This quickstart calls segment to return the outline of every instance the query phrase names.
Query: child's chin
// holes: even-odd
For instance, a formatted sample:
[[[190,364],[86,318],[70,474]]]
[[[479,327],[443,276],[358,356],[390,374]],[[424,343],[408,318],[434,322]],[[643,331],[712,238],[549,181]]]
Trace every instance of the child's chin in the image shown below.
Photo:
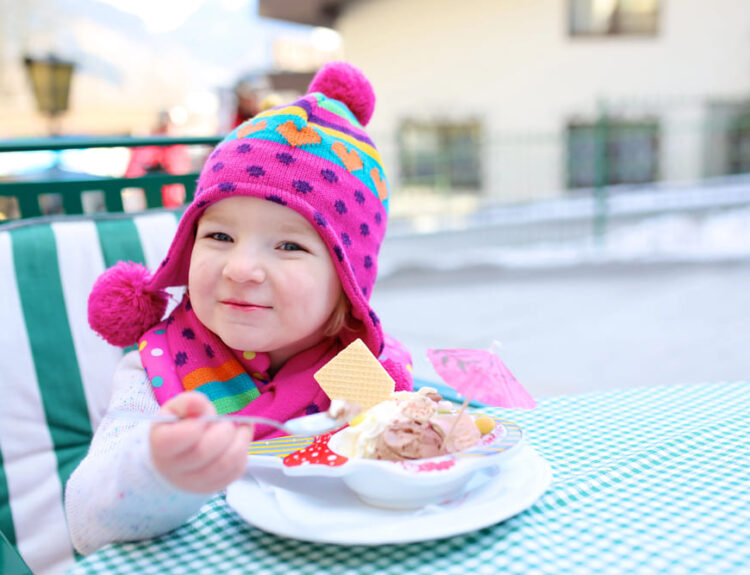
[[[259,338],[251,338],[247,337],[247,334],[225,333],[218,334],[220,338],[226,346],[234,350],[260,352],[267,351],[267,342]]]

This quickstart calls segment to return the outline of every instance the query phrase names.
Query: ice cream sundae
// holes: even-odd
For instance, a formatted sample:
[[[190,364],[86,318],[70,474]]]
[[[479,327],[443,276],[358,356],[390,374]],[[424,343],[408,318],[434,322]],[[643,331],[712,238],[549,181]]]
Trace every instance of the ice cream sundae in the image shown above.
[[[347,427],[333,436],[328,444],[331,450],[343,456],[396,461],[429,458],[465,450],[477,444],[483,435],[494,429],[494,420],[488,417],[475,418],[450,402],[443,400],[434,388],[424,387],[416,392],[393,392],[390,398],[370,408],[353,419]]]

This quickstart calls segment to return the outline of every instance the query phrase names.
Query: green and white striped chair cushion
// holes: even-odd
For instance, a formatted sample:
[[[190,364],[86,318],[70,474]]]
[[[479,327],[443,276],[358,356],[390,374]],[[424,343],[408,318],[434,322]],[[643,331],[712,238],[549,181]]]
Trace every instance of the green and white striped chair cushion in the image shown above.
[[[109,401],[112,373],[123,352],[107,344],[89,328],[87,320],[87,297],[96,278],[105,269],[120,260],[140,261],[155,270],[165,255],[175,231],[178,217],[174,212],[161,210],[138,215],[121,214],[22,221],[0,227],[0,396],[0,528],[35,573],[57,572],[75,560],[64,517],[63,496],[66,481],[87,451],[93,433]]]

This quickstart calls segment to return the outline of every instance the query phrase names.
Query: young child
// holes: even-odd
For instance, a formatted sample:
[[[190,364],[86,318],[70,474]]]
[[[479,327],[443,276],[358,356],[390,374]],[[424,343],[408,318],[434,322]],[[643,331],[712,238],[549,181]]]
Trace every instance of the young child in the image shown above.
[[[153,276],[142,266],[120,262],[97,279],[89,300],[89,322],[112,345],[139,347],[125,356],[116,370],[108,414],[97,429],[89,453],[69,479],[66,490],[66,512],[73,543],[85,555],[108,543],[153,537],[179,526],[215,493],[243,474],[253,429],[226,422],[205,422],[197,417],[217,412],[258,415],[281,421],[327,409],[330,402],[312,375],[355,339],[361,338],[394,378],[397,389],[411,389],[407,352],[385,334],[369,302],[386,225],[388,189],[379,155],[363,129],[375,109],[373,89],[359,70],[341,62],[325,66],[315,77],[306,96],[290,105],[269,110],[238,127],[213,152],[201,172],[195,199],[183,215],[166,258]],[[115,410],[142,413],[171,413],[181,418],[174,423],[150,423],[116,415]],[[166,287],[188,286],[182,302],[161,322],[167,303]],[[273,428],[260,425],[254,429],[255,440],[280,433]]]

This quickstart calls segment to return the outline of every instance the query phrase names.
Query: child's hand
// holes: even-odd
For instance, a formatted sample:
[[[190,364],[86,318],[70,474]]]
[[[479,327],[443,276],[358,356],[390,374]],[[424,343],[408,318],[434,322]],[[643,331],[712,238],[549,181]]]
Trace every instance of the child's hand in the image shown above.
[[[160,412],[177,415],[181,420],[173,423],[156,423],[152,425],[149,438],[152,459],[158,472],[172,484],[185,491],[199,493],[211,493],[222,489],[243,474],[246,464],[246,453],[253,436],[252,426],[238,426],[231,422],[208,422],[195,419],[196,417],[215,415],[215,410],[209,399],[200,392],[187,392],[175,396],[163,405]]]

